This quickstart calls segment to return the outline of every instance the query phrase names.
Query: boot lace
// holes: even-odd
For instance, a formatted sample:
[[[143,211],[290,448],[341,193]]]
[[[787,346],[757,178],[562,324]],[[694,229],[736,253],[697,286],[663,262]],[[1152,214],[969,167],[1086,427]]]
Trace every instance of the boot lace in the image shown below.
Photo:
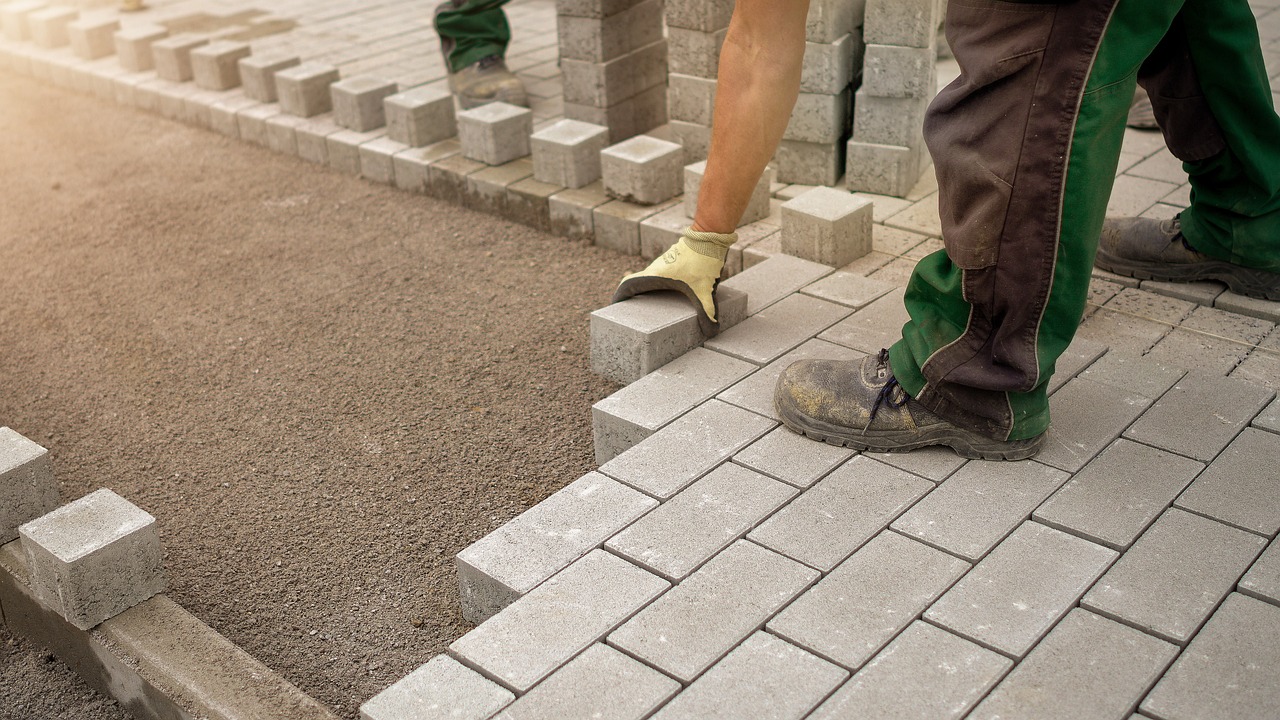
[[[888,375],[888,379],[879,391],[873,404],[866,424],[862,430],[862,435],[867,432],[882,406],[887,406],[892,409],[902,408],[911,397],[901,387],[888,364],[888,349],[881,349],[877,356],[877,373],[879,378]]]

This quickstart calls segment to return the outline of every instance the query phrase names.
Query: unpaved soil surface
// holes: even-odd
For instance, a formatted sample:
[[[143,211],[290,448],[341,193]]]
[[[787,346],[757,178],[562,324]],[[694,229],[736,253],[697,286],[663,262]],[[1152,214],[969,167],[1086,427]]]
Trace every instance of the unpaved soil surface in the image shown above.
[[[158,517],[171,598],[344,717],[355,717],[358,705],[439,652],[468,629],[459,612],[452,556],[461,549],[594,466],[589,408],[616,388],[588,370],[588,312],[606,303],[616,280],[639,261],[334,172],[192,128],[0,72],[0,423],[50,448],[64,503],[106,486]],[[86,688],[67,689],[38,649],[0,634],[0,718],[115,718],[102,697],[71,704]]]

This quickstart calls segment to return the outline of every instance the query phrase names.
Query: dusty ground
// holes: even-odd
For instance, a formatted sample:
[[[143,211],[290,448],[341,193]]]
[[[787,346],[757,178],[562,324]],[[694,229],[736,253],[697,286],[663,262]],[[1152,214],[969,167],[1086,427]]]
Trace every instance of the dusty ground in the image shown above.
[[[108,486],[156,516],[162,531],[171,597],[319,700],[354,718],[357,705],[431,657],[467,629],[457,606],[453,554],[594,466],[588,408],[615,388],[588,370],[587,313],[606,302],[616,278],[638,262],[441,203],[392,190],[167,121],[0,72],[0,421],[51,449],[64,502]],[[69,708],[68,691],[37,649],[0,637],[0,717],[111,718],[100,697]]]

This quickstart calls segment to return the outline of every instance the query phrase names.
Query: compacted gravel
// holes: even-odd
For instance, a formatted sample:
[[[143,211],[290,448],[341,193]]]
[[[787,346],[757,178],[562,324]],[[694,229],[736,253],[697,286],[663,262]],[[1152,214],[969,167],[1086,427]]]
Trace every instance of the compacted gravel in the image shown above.
[[[355,717],[359,704],[433,656],[468,629],[459,612],[452,558],[459,550],[594,466],[589,408],[616,388],[588,370],[588,313],[606,303],[618,277],[641,262],[459,208],[371,183],[132,110],[0,72],[0,421],[50,449],[64,502],[107,486],[158,517],[171,598],[344,717]],[[123,718],[108,699],[95,697],[41,650],[0,631],[0,718]]]

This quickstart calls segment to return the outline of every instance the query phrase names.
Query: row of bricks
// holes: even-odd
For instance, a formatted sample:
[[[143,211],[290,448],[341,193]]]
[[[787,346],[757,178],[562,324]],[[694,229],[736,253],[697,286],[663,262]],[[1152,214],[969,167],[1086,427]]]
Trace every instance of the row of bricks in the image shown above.
[[[19,539],[30,575],[30,584],[38,600],[79,629],[86,630],[154,596],[165,588],[160,541],[155,518],[109,490],[101,489],[59,508],[59,490],[47,450],[8,427],[0,427],[0,545]]]

